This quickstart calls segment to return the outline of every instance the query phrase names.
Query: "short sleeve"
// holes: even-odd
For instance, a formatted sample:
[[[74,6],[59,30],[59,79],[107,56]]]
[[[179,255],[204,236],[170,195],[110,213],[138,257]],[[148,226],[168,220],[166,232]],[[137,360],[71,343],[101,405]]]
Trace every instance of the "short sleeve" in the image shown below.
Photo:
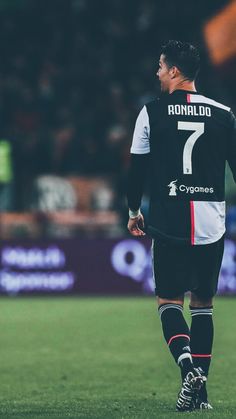
[[[149,139],[150,135],[150,130],[149,119],[146,107],[145,105],[140,112],[137,118],[133,135],[133,139],[131,148],[130,152],[133,154],[146,154],[150,152],[150,143]]]

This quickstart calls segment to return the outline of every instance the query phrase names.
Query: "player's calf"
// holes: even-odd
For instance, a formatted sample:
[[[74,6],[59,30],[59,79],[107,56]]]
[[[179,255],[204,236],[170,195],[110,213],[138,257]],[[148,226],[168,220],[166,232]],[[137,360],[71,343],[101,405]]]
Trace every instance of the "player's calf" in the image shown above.
[[[171,353],[173,356],[178,366],[181,368],[182,376],[183,377],[190,371],[194,368],[193,367],[189,341],[190,341],[190,335],[188,326],[184,318],[183,313],[183,306],[179,304],[173,303],[167,303],[159,306],[159,313],[162,324],[163,332],[166,341]]]

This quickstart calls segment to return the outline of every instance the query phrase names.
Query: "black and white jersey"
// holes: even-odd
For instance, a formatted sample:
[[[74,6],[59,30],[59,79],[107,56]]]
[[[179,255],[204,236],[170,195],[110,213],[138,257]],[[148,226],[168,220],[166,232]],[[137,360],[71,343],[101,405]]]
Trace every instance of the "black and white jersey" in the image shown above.
[[[168,240],[195,245],[212,243],[220,239],[225,231],[225,166],[227,159],[236,180],[236,120],[230,108],[198,93],[177,90],[170,94],[162,97],[147,104],[141,111],[136,122],[131,149],[132,156],[131,163],[136,171],[142,169],[142,159],[149,168],[150,184],[150,202],[148,230],[153,237],[159,237]],[[135,210],[140,202],[140,189],[135,188],[133,179],[128,192],[128,203],[130,208]]]

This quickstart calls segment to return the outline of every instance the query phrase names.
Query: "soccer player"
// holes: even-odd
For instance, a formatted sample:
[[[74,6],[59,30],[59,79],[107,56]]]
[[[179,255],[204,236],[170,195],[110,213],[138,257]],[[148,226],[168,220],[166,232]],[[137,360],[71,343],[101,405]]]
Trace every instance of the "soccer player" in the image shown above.
[[[182,387],[178,396],[176,407],[177,411],[187,411],[195,409],[211,409],[208,399],[206,385],[211,359],[213,339],[213,298],[217,290],[218,277],[223,256],[225,225],[225,165],[227,160],[236,181],[236,120],[230,108],[197,92],[195,86],[195,79],[199,69],[199,54],[196,48],[188,43],[172,40],[162,47],[157,75],[159,79],[162,93],[158,99],[146,104],[139,113],[135,127],[131,149],[131,158],[127,194],[129,210],[128,229],[133,236],[144,236],[144,220],[140,208],[145,179],[148,175],[150,186],[150,204],[147,230],[153,239],[153,267],[159,311],[164,336],[170,351],[181,371]],[[183,315],[184,293],[190,291],[191,326],[190,331]]]

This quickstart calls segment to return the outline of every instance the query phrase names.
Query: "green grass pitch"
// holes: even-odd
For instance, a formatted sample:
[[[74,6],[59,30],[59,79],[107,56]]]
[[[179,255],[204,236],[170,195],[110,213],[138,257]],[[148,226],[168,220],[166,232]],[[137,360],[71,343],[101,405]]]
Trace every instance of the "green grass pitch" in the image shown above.
[[[230,298],[217,298],[215,302],[215,342],[211,374],[209,381],[210,400],[214,406],[214,411],[209,412],[175,413],[175,404],[180,382],[178,369],[175,365],[163,340],[159,321],[156,311],[155,298],[109,298],[0,298],[0,418],[95,418],[120,419],[138,418],[142,419],[183,417],[226,418],[236,418],[236,333],[234,328],[236,299]]]

